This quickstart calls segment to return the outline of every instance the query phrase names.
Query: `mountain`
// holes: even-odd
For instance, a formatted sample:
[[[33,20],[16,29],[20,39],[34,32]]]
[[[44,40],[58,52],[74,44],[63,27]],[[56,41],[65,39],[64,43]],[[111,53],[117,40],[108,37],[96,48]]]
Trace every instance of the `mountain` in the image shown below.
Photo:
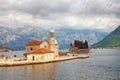
[[[25,26],[25,27],[12,28],[4,27],[0,26],[0,44],[3,46],[9,47],[13,49],[14,50],[24,50],[25,48],[25,44],[27,44],[30,40],[35,39],[42,41],[44,40],[48,40],[49,36],[49,30],[38,27]],[[66,28],[62,28],[60,29],[56,29],[55,32],[55,36],[59,44],[60,49],[68,49],[71,42],[72,43],[75,39],[79,40],[77,39],[82,40],[87,40],[90,45],[99,41],[100,40],[101,40],[109,33],[98,31],[100,30],[82,30],[72,29]]]
[[[120,24],[117,28],[104,38],[104,39],[97,43],[91,46],[94,48],[100,48],[113,47],[111,48],[116,47],[120,47]]]

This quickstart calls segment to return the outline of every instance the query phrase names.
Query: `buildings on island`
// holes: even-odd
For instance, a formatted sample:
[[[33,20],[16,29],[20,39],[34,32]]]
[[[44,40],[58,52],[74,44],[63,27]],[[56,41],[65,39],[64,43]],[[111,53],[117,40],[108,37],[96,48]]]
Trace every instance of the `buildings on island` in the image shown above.
[[[50,30],[49,35],[49,39],[46,41],[40,42],[42,41],[35,40],[31,40],[31,41],[27,43],[25,47],[26,47],[26,51],[24,55],[26,59],[22,58],[24,57],[20,58],[16,57],[15,56],[10,58],[2,57],[4,58],[0,59],[0,67],[7,66],[17,66],[21,65],[36,64],[41,63],[52,62],[56,62],[69,60],[83,58],[81,59],[90,57],[88,55],[84,55],[80,56],[81,55],[74,55],[66,53],[69,55],[65,55],[61,57],[61,55],[59,55],[59,49],[57,41],[55,38],[55,35],[54,30]]]
[[[58,51],[59,53],[59,49],[57,41],[55,38],[55,34],[53,29],[51,29],[49,33],[49,37],[48,41],[43,41],[43,42],[36,40],[32,40],[26,44],[26,51],[25,56],[26,54],[26,59],[29,61],[46,61],[53,60],[60,55],[59,54]]]
[[[71,42],[69,52],[74,55],[75,54],[89,53],[91,48],[88,44],[89,43],[85,40],[86,41],[74,40],[74,41],[73,45]]]

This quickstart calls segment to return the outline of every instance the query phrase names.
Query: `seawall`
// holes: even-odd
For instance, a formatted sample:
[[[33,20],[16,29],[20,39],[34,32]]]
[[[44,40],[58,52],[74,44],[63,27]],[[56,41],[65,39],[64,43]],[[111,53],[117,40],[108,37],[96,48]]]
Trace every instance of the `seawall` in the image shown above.
[[[65,61],[69,60],[78,59],[82,59],[90,57],[86,55],[87,56],[83,55],[85,56],[67,56],[59,57],[53,60],[45,61],[26,61],[28,60],[24,61],[26,60],[22,61],[0,61],[0,67],[4,67],[15,66],[22,66],[27,65],[40,64],[50,63],[57,62]]]

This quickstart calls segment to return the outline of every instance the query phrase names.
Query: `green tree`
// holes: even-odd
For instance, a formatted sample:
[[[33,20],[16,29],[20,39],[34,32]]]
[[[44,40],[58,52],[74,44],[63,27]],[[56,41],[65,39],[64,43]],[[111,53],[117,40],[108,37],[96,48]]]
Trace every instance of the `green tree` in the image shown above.
[[[85,39],[85,47],[87,50],[88,46],[88,43]]]
[[[74,46],[77,46],[77,40],[74,41]]]

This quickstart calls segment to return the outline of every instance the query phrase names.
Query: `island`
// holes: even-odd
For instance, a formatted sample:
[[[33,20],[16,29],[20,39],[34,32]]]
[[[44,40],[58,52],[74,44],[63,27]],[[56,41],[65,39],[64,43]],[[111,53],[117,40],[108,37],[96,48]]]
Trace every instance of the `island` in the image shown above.
[[[26,65],[37,64],[46,63],[57,62],[69,60],[76,59],[81,59],[90,57],[87,55],[69,55],[72,53],[66,53],[65,55],[61,55],[60,52],[57,40],[55,38],[55,33],[53,29],[51,29],[49,33],[49,37],[48,40],[42,41],[41,41],[34,39],[28,42],[25,46],[26,49],[23,57],[21,58],[19,58],[15,56],[13,56],[10,58],[2,57],[4,58],[0,59],[0,64],[1,68],[3,66],[13,66]]]
[[[7,47],[0,46],[0,52],[7,52],[12,51],[12,49]]]
[[[74,40],[74,41],[73,45],[71,42],[69,52],[74,55],[83,54],[88,54],[90,52],[91,48],[88,44],[88,42],[86,40],[82,41],[78,40]]]

